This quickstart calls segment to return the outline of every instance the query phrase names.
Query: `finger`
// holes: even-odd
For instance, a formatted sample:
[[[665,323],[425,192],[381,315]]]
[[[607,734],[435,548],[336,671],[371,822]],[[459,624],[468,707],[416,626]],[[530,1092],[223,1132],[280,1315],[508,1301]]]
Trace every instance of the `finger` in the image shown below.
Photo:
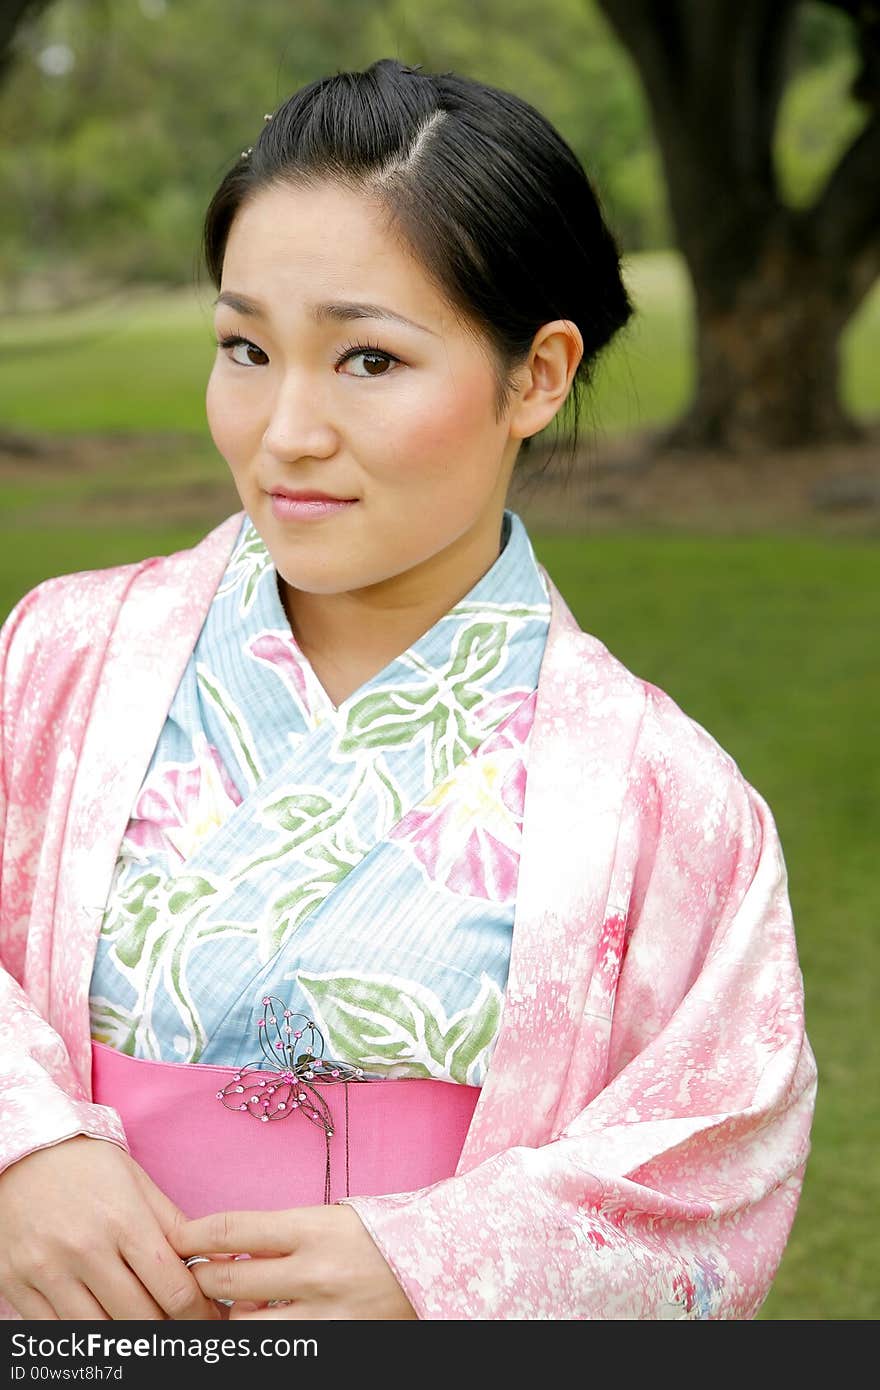
[[[77,1279],[59,1277],[39,1287],[37,1291],[44,1296],[53,1309],[56,1317],[60,1320],[84,1321],[89,1320],[108,1320],[107,1311],[98,1301],[87,1287]]]
[[[235,1304],[230,1311],[229,1320],[314,1320],[314,1314],[307,1311],[308,1305],[304,1302],[292,1301],[284,1306],[272,1307],[264,1305]]]
[[[209,1261],[194,1267],[193,1272],[202,1291],[209,1297],[260,1302],[293,1298],[291,1261],[282,1257],[271,1257],[267,1259],[250,1259],[246,1261]]]
[[[10,1285],[4,1291],[4,1296],[16,1311],[22,1319],[37,1320],[58,1320],[58,1315],[47,1299],[36,1289],[28,1285]]]
[[[156,1302],[164,1315],[173,1320],[219,1320],[220,1314],[214,1303],[203,1294],[191,1270],[186,1267],[158,1227],[134,1232],[120,1244],[121,1252],[133,1273]]]
[[[180,1257],[177,1252],[175,1234],[180,1227],[188,1222],[184,1214],[158,1185],[153,1181],[145,1170],[137,1166],[135,1172],[136,1179],[143,1195],[156,1220],[163,1237],[163,1244],[169,1249],[171,1257],[170,1264],[165,1267],[167,1277],[163,1279],[163,1287],[176,1286],[175,1267]],[[225,1310],[204,1299],[196,1282],[187,1269],[185,1284],[191,1300],[195,1300],[192,1311],[170,1314],[176,1318],[191,1320],[205,1319],[216,1320],[225,1319]],[[144,1283],[158,1298],[159,1303],[166,1311],[170,1311],[152,1282],[144,1278]],[[170,1296],[174,1298],[178,1297],[172,1288]]]
[[[242,1314],[258,1310],[262,1305],[247,1300],[243,1300],[236,1303],[232,1303],[227,1310],[227,1316],[229,1320],[241,1316]]]
[[[271,1255],[291,1253],[295,1247],[296,1212],[242,1211],[238,1212],[217,1212],[207,1216],[178,1224],[173,1237],[174,1248],[181,1257],[199,1254],[260,1251]]]
[[[112,1265],[105,1261],[101,1268],[90,1271],[87,1279],[88,1287],[112,1320],[164,1320],[165,1315],[161,1306],[152,1296],[142,1281],[129,1267],[120,1256]]]

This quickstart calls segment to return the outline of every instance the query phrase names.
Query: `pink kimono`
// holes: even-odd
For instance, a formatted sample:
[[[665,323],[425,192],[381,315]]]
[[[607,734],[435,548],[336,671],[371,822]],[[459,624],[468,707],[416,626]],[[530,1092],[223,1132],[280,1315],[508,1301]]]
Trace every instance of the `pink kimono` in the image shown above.
[[[532,734],[512,953],[501,1030],[454,1176],[410,1193],[344,1199],[357,1210],[420,1317],[434,1319],[751,1318],[768,1292],[794,1219],[808,1153],[817,1069],[804,1031],[803,998],[782,852],[771,810],[716,741],[658,688],[630,673],[596,638],[582,631],[551,581],[552,613]],[[97,937],[120,841],[162,725],[241,526],[237,514],[190,550],[132,565],[49,580],[24,598],[4,626],[0,643],[0,956],[0,1169],[40,1148],[82,1133],[128,1146],[119,1114],[92,1101],[89,987]]]

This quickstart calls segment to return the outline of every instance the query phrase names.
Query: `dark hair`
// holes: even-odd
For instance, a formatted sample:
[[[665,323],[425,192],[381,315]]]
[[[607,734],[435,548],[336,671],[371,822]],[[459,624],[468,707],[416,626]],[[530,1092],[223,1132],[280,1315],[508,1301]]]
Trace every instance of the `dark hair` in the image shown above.
[[[629,318],[633,310],[621,279],[619,253],[583,166],[555,128],[529,103],[511,93],[450,72],[434,75],[385,57],[362,72],[344,72],[313,81],[290,96],[263,126],[254,144],[225,175],[206,210],[202,247],[209,275],[219,290],[227,238],[236,214],[257,192],[267,187],[332,181],[372,195],[464,324],[490,343],[496,378],[496,410],[499,418],[508,404],[512,372],[526,360],[537,329],[558,317],[577,324],[585,347],[571,389],[574,422],[572,452],[576,447],[582,395],[597,355]]]

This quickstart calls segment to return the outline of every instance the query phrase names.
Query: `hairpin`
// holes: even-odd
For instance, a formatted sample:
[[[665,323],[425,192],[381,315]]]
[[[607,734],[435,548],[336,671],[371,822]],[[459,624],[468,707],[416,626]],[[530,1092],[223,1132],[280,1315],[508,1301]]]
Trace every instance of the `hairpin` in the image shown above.
[[[348,1106],[347,1083],[367,1080],[361,1068],[324,1057],[324,1038],[314,1021],[285,1007],[282,1000],[269,995],[262,997],[263,1013],[257,1024],[259,1044],[266,1066],[257,1061],[237,1070],[232,1079],[216,1096],[227,1109],[246,1113],[262,1122],[283,1119],[297,1111],[323,1130],[325,1137],[325,1205],[330,1203],[330,1142],[334,1132],[332,1115],[325,1099],[315,1086],[343,1083],[345,1087],[346,1143],[346,1190],[348,1186]]]
[[[252,152],[253,147],[249,147],[248,149],[241,152],[241,158],[247,158]]]

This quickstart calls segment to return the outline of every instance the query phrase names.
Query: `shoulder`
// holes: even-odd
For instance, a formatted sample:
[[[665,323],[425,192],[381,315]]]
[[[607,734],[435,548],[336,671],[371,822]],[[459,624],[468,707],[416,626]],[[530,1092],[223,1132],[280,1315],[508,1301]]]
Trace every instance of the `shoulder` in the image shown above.
[[[627,939],[637,930],[652,972],[670,948],[677,954],[688,981],[714,940],[721,944],[753,882],[752,900],[758,913],[767,905],[765,938],[777,931],[787,952],[791,935],[791,912],[786,896],[787,872],[780,836],[771,809],[713,733],[686,711],[667,691],[629,669],[597,639],[585,633],[569,639],[590,675],[582,690],[596,713],[582,725],[588,730],[582,750],[560,748],[585,784],[587,801],[607,805],[615,835],[613,891],[627,902]],[[617,785],[616,798],[608,789]]]
[[[653,826],[659,838],[669,844],[680,871],[687,878],[716,880],[719,895],[743,872],[750,877],[762,849],[779,838],[770,808],[744,775],[735,758],[710,731],[683,710],[669,694],[646,680],[642,682],[647,700],[631,782],[637,814]]]
[[[638,678],[644,694],[644,713],[640,732],[639,751],[641,758],[654,765],[660,775],[678,769],[687,770],[693,780],[706,781],[716,785],[724,781],[742,779],[742,773],[735,759],[709,730],[683,709],[669,693],[644,678]]]
[[[760,799],[729,751],[666,691],[628,667],[596,636],[582,629],[550,581],[553,610],[543,680],[546,709],[559,734],[581,744],[590,764],[612,766],[628,781],[628,801],[643,821],[657,818],[675,830],[683,844],[695,836],[709,845],[725,825],[733,836],[751,840],[757,829],[755,801]]]
[[[6,694],[17,685],[30,686],[36,677],[38,665],[41,669],[75,666],[80,656],[106,641],[119,605],[134,578],[149,561],[100,570],[80,572],[49,578],[24,595],[9,614],[0,630],[0,681]]]
[[[552,719],[567,725],[574,736],[609,741],[624,722],[633,739],[633,755],[645,759],[686,761],[692,759],[728,770],[736,766],[709,731],[688,715],[668,693],[624,664],[599,637],[583,629],[545,570],[551,602],[551,621],[539,680],[544,703]]]
[[[153,595],[167,593],[169,602],[179,600],[181,591],[186,592],[193,575],[202,571],[205,562],[216,567],[228,553],[243,521],[241,512],[227,519],[192,547],[117,566],[50,577],[25,594],[8,615],[0,630],[0,683],[7,694],[12,686],[28,686],[35,680],[70,674],[88,657],[93,658],[107,646],[121,609],[130,596],[148,588]]]

